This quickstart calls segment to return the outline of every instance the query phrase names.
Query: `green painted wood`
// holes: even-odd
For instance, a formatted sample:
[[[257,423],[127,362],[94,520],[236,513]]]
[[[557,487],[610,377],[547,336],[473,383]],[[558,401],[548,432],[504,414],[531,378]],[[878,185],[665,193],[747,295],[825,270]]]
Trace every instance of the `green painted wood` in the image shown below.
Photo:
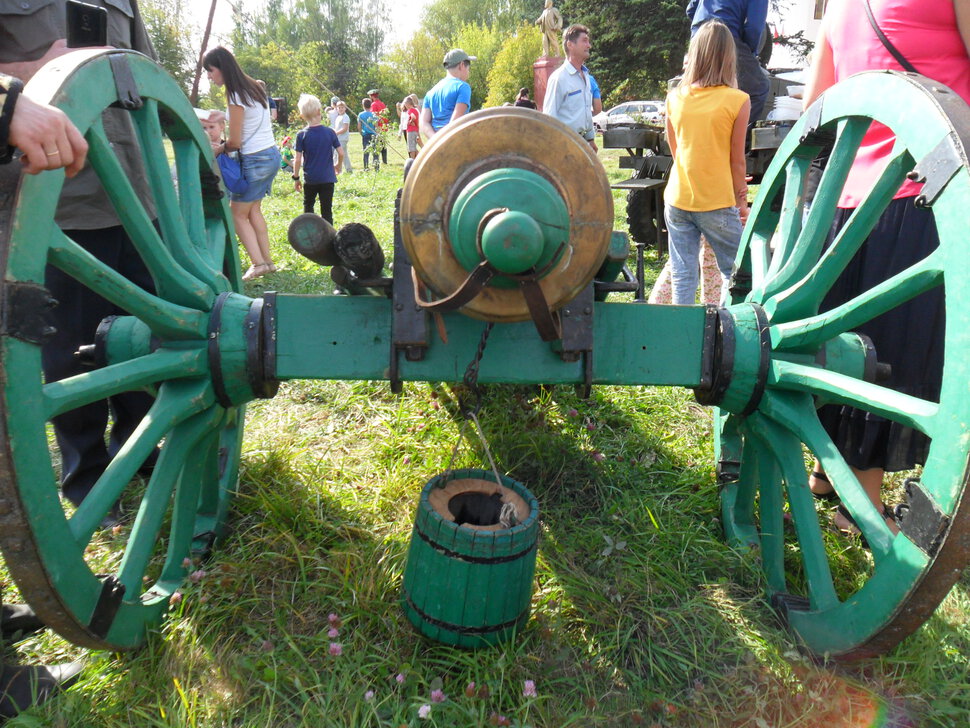
[[[42,68],[25,91],[35,99],[62,107],[91,145],[90,161],[155,282],[157,294],[148,293],[101,264],[58,230],[53,219],[64,176],[61,170],[21,178],[2,200],[12,224],[0,232],[0,295],[7,295],[13,282],[43,283],[46,265],[53,265],[130,313],[127,338],[119,333],[111,343],[108,367],[47,385],[41,375],[40,346],[6,336],[0,339],[0,502],[0,550],[21,592],[46,623],[73,642],[94,648],[129,649],[137,646],[164,615],[170,597],[187,576],[183,560],[197,549],[207,549],[222,530],[230,494],[236,485],[243,419],[241,406],[227,410],[215,403],[207,356],[209,316],[216,295],[242,286],[227,201],[200,198],[199,170],[212,165],[211,149],[183,92],[160,67],[138,54],[124,51],[78,51],[58,73]],[[81,507],[71,514],[62,506],[46,436],[50,417],[108,394],[156,385],[158,396],[151,412],[111,463]],[[123,55],[146,106],[133,117],[155,204],[153,211],[138,201],[101,129],[101,112],[118,97],[108,53]],[[116,538],[124,542],[123,558],[113,574],[127,589],[105,633],[91,627],[101,598],[104,564],[88,564],[85,551],[100,521],[121,494],[138,513],[132,525]],[[235,389],[245,372],[242,319],[251,302],[240,295],[230,304],[226,319],[236,330],[226,336],[224,358]],[[129,483],[147,454],[161,443],[161,456],[143,493],[130,494]],[[173,142],[179,190],[174,188],[162,143],[163,134]],[[161,563],[161,573],[146,580],[154,563]],[[157,216],[160,235],[151,222]]]
[[[538,532],[538,502],[526,488],[512,479],[503,477],[502,484],[520,495],[530,507],[530,514],[524,522],[507,529],[484,531],[456,524],[437,513],[431,504],[430,493],[453,479],[474,478],[496,482],[493,473],[476,469],[463,469],[440,475],[428,482],[422,490],[403,579],[401,604],[406,616],[419,632],[428,638],[450,645],[471,648],[487,647],[509,639],[527,620],[533,586]]]
[[[277,376],[281,379],[387,379],[391,341],[391,301],[374,297],[329,297],[278,295]],[[705,311],[703,307],[615,303],[594,303],[593,382],[598,383],[697,386],[700,381]],[[479,375],[480,382],[535,383],[582,383],[583,362],[564,363],[552,345],[540,341],[531,322],[496,324],[489,338]],[[400,377],[406,381],[460,381],[479,341],[484,324],[457,313],[443,315],[449,342],[444,345],[432,328],[429,348],[424,361],[413,362],[400,359]],[[309,338],[305,336],[305,321],[319,322],[318,335]]]
[[[722,515],[729,540],[746,548],[757,534],[769,596],[792,605],[785,615],[789,625],[812,652],[845,660],[883,653],[921,625],[945,595],[967,562],[970,512],[964,497],[970,471],[970,389],[970,300],[963,274],[970,252],[967,236],[970,184],[965,151],[970,139],[970,111],[962,101],[922,80],[886,71],[858,75],[828,90],[786,138],[763,181],[742,241],[737,268],[751,274],[751,291],[743,301],[761,306],[767,315],[770,346],[768,376],[757,412],[745,418],[722,410],[716,418],[720,452],[741,459],[722,491]],[[922,550],[906,531],[894,536],[817,420],[816,407],[820,400],[863,408],[928,434],[933,440],[918,484],[949,521],[937,550]],[[820,314],[818,309],[827,291],[862,244],[906,172],[941,144],[949,144],[960,168],[946,179],[932,206],[941,246],[923,261],[839,307]],[[845,336],[858,325],[937,285],[946,288],[946,326],[943,386],[939,403],[911,397],[861,379],[859,350]],[[855,584],[834,584],[828,562],[837,556],[827,549],[854,549],[852,542],[822,538],[826,520],[809,494],[806,459],[817,458],[866,537],[873,557],[870,569],[857,575]],[[895,154],[886,170],[830,247],[822,251],[844,176],[862,131],[874,119],[890,126],[897,134]],[[804,226],[803,174],[805,162],[817,153],[806,127],[814,117],[822,128],[836,130],[835,152]],[[802,562],[790,573],[786,568],[786,554]],[[741,357],[741,371],[750,370],[751,351]],[[814,359],[822,347],[827,348],[825,368]],[[785,528],[784,513],[791,514],[795,529]],[[736,413],[738,396],[724,404]],[[782,232],[776,247],[771,241],[776,231]]]

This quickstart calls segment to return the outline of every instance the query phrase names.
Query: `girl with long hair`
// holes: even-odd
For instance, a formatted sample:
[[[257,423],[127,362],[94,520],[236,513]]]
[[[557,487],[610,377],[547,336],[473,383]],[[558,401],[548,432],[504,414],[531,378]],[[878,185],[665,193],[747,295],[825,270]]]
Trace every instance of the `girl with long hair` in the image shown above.
[[[686,68],[679,86],[670,91],[667,98],[667,136],[674,162],[664,196],[666,221],[668,225],[673,304],[694,304],[699,274],[698,257],[701,234],[705,236],[715,255],[722,279],[721,300],[725,300],[731,271],[740,240],[743,220],[747,218],[747,191],[744,146],[751,102],[747,94],[737,89],[735,44],[729,29],[721,21],[711,20],[704,24],[690,42]]]
[[[230,193],[230,206],[237,235],[249,255],[251,265],[243,276],[246,281],[276,271],[271,258],[267,225],[261,210],[261,201],[269,192],[280,165],[281,158],[273,134],[267,96],[256,80],[245,74],[230,51],[221,46],[208,51],[203,58],[203,65],[212,84],[225,87],[228,107],[229,127],[228,139],[215,153],[238,153],[243,174],[249,188],[243,193]]]

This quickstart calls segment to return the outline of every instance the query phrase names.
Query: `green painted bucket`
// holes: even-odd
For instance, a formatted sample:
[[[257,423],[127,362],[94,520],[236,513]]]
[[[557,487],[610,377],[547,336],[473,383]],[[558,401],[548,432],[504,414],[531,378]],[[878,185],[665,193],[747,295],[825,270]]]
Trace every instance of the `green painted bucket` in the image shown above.
[[[538,502],[522,484],[503,476],[499,485],[493,472],[477,469],[449,471],[430,480],[423,489],[417,511],[402,587],[402,605],[408,619],[422,635],[446,644],[470,648],[486,647],[507,640],[527,621],[534,580],[538,534]],[[509,526],[509,515],[514,511],[513,525]]]

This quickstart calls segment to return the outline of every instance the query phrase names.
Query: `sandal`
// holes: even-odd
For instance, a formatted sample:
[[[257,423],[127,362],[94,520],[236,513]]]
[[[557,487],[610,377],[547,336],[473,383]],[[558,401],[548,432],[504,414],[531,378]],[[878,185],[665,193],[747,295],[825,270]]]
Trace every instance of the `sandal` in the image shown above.
[[[251,265],[247,271],[242,276],[242,281],[250,281],[254,279],[265,275],[272,272],[270,264],[264,263],[258,263],[260,264]]]
[[[866,538],[859,528],[855,520],[843,504],[840,504],[836,509],[836,513],[842,516],[845,520],[854,530],[843,529],[836,526],[836,528],[841,534],[846,535],[858,536],[862,547],[868,550],[869,546]],[[884,519],[895,521],[896,517],[893,510],[884,504],[882,506],[882,514]]]
[[[837,492],[831,487],[831,483],[824,472],[816,470],[811,473],[810,478],[815,478],[816,481],[820,481],[830,485],[830,490],[820,493],[811,490],[813,497],[817,500],[829,502],[840,500]]]

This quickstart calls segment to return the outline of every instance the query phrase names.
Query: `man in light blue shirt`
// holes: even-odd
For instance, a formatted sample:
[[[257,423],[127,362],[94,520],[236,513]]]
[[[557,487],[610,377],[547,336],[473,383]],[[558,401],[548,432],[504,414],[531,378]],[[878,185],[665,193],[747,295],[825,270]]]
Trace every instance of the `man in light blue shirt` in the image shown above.
[[[429,139],[449,123],[468,113],[471,103],[471,87],[467,82],[470,72],[470,63],[477,58],[467,55],[462,49],[452,49],[444,56],[443,65],[447,71],[447,75],[426,93],[424,99],[418,128],[425,137]]]
[[[583,64],[589,58],[591,45],[588,30],[585,26],[573,24],[563,34],[563,44],[566,60],[548,79],[543,105],[543,112],[560,120],[583,137],[596,152],[595,133],[592,120],[592,107],[593,99],[589,72]]]

